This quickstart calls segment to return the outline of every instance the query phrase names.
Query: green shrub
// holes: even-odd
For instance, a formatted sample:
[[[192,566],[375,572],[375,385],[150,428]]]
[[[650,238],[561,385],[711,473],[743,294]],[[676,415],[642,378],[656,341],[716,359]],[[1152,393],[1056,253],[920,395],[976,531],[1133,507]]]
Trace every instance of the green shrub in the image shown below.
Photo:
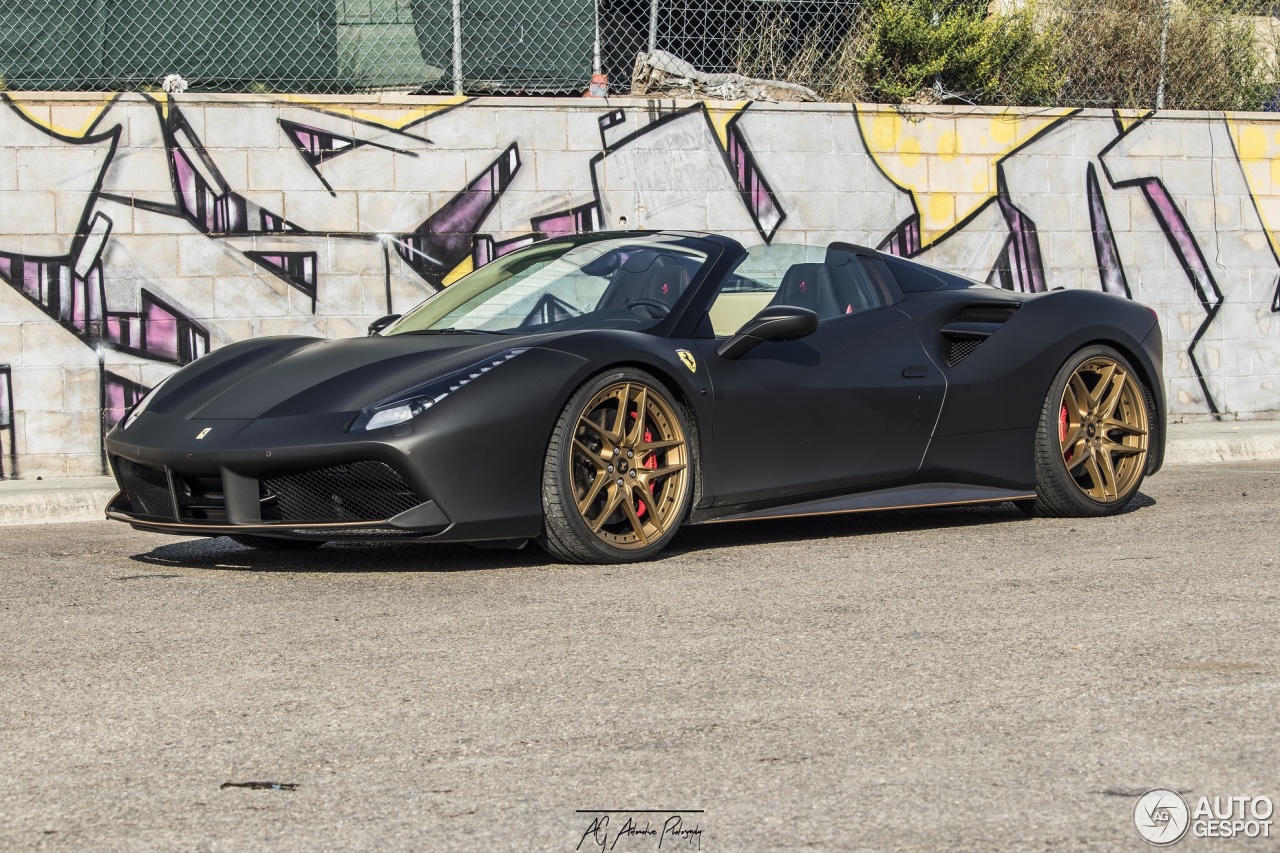
[[[858,59],[867,87],[875,99],[893,104],[919,98],[922,90],[933,89],[941,99],[994,103],[1042,104],[1050,102],[1059,89],[1061,74],[1054,64],[1052,47],[1036,26],[1034,5],[997,15],[989,15],[984,0],[879,0],[868,5],[864,46]]]

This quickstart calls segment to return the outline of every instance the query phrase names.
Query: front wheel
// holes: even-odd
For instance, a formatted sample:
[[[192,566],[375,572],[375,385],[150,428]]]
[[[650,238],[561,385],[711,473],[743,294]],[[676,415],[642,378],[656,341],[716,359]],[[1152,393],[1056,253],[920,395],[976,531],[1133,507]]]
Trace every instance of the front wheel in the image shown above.
[[[1041,413],[1036,444],[1037,494],[1034,505],[1035,513],[1053,516],[1103,516],[1121,511],[1136,494],[1145,476],[1154,421],[1152,396],[1126,358],[1108,346],[1090,346],[1074,354],[1060,369],[1049,390]]]
[[[641,370],[623,369],[600,375],[577,391],[563,409],[549,444],[543,474],[544,531],[538,542],[553,556],[570,562],[609,563],[637,561],[655,554],[669,543],[686,517],[693,492],[694,462],[689,422],[683,408],[657,379]]]

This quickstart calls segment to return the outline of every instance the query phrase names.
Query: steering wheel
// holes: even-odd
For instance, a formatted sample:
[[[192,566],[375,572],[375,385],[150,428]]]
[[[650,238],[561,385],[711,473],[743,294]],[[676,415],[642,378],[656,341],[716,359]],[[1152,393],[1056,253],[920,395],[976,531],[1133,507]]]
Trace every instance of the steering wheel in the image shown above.
[[[670,312],[671,306],[665,302],[656,298],[640,297],[628,301],[625,305],[629,310],[638,307],[646,307],[652,309],[657,312],[657,317],[666,317]]]

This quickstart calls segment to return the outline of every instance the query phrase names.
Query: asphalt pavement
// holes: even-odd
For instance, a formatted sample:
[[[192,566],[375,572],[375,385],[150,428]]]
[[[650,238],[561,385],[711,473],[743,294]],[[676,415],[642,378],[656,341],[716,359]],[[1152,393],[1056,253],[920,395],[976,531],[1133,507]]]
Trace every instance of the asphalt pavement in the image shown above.
[[[553,565],[540,551],[478,551],[465,546],[331,545],[303,556],[251,551],[227,541],[166,538],[107,523],[11,526],[0,534],[0,850],[601,850],[710,850],[1146,850],[1131,821],[1138,794],[1161,785],[1195,796],[1280,796],[1280,586],[1277,582],[1280,461],[1168,467],[1146,483],[1135,509],[1108,519],[1027,519],[1011,507],[942,509],[709,526],[682,532],[673,550],[651,563],[619,567]],[[1185,839],[1174,850],[1276,850],[1271,841]]]

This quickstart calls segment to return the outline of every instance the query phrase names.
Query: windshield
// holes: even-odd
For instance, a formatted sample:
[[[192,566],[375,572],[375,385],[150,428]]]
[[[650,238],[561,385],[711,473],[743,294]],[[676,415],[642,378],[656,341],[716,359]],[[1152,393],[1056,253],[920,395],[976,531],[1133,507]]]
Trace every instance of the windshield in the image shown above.
[[[641,234],[605,237],[589,235],[576,239],[537,244],[506,255],[479,269],[412,309],[382,334],[465,332],[505,333],[554,331],[571,328],[648,328],[666,316],[707,262],[713,246],[696,238],[664,234]]]

